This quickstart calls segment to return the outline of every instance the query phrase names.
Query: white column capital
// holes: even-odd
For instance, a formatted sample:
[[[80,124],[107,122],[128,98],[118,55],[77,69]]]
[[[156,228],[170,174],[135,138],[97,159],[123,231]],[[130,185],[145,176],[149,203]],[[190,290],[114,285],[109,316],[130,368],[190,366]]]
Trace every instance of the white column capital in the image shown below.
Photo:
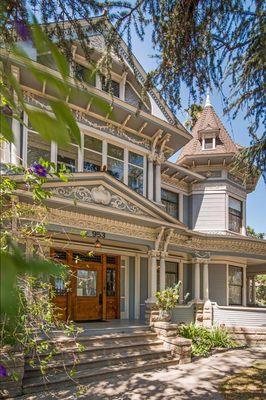
[[[151,250],[148,252],[148,256],[157,258],[160,254],[161,253],[157,250]]]
[[[161,252],[160,253],[160,257],[164,259],[168,256],[168,252],[167,251],[163,251]]]

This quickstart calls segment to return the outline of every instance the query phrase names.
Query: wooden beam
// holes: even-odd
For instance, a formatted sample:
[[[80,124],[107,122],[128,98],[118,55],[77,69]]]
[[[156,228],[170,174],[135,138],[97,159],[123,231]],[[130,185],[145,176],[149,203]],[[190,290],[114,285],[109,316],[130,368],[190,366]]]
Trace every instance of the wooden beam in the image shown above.
[[[87,105],[86,109],[87,113],[90,109],[94,99],[95,98],[91,97]]]
[[[175,171],[174,173],[169,176],[172,178],[176,178],[176,176],[177,176],[181,173],[179,171]]]
[[[166,174],[166,173],[169,169],[169,167],[167,167],[162,170],[162,174]]]
[[[132,115],[130,114],[129,113],[122,124],[122,128],[124,128],[129,120],[131,119]]]
[[[185,175],[184,177],[179,180],[180,182],[185,181],[185,180],[188,176],[189,175]]]
[[[42,93],[45,94],[46,88],[46,79],[43,83],[42,89]]]
[[[145,122],[138,131],[139,134],[142,133],[143,129],[144,130],[148,123],[146,122]]]

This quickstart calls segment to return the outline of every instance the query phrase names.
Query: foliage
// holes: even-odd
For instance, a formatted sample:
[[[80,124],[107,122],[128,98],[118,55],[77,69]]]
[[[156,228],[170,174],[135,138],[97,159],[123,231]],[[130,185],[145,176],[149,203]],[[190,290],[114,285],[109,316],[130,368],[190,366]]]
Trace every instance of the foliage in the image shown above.
[[[156,300],[157,298],[156,304],[158,305],[159,309],[160,310],[165,311],[169,311],[173,309],[178,303],[179,297],[179,293],[180,287],[182,283],[178,281],[178,284],[172,287],[169,287],[162,291],[156,293]]]
[[[265,234],[263,233],[256,233],[253,227],[252,229],[250,226],[247,226],[246,231],[248,236],[260,239],[264,239]]]
[[[203,111],[203,107],[200,105],[196,104],[192,104],[187,111],[189,117],[185,122],[185,127],[191,131],[195,125],[199,117],[199,114]]]
[[[266,306],[266,276],[265,274],[263,275],[258,275],[255,277],[256,291],[256,302],[261,305],[264,306]]]
[[[152,44],[156,52],[157,66],[154,71],[149,73],[143,87],[144,91],[156,86],[160,87],[160,92],[173,110],[181,107],[181,91],[185,85],[194,101],[203,95],[207,87],[215,86],[223,96],[226,112],[233,112],[234,118],[241,108],[245,111],[245,117],[248,121],[252,141],[251,147],[243,156],[249,162],[255,162],[261,172],[265,172],[265,158],[264,153],[266,136],[259,136],[258,129],[265,121],[265,78],[264,74],[265,62],[265,1],[250,2],[243,0],[189,0],[185,2],[180,0],[145,0],[100,2],[93,0],[85,2],[81,0],[74,1],[68,0],[61,1],[51,0],[45,2],[38,0],[12,2],[5,0],[1,2],[0,16],[1,22],[0,38],[5,47],[12,45],[19,35],[22,40],[28,40],[32,13],[39,16],[42,28],[51,38],[56,38],[57,46],[72,63],[73,59],[72,46],[78,38],[88,61],[93,63],[91,33],[98,32],[103,35],[105,49],[96,67],[106,71],[109,79],[114,54],[123,62],[121,51],[121,36],[125,39],[129,47],[129,57],[132,62],[132,30],[144,41],[146,27],[150,25],[152,32]],[[66,65],[55,51],[59,72],[67,74]],[[225,97],[223,93],[223,86],[230,90],[229,96]],[[50,45],[49,50],[53,53],[55,48]],[[102,18],[92,18],[98,16]]]
[[[235,343],[231,340],[227,332],[224,328],[215,327],[209,328],[204,327],[195,325],[193,322],[188,325],[180,325],[178,328],[178,335],[192,340],[192,355],[196,356],[200,356],[207,357],[210,353],[212,349],[219,348],[230,348],[235,347]]]
[[[7,344],[15,345],[15,348],[23,352],[25,356],[29,357],[29,366],[34,369],[39,367],[44,380],[47,381],[47,372],[48,365],[56,362],[56,355],[62,351],[62,342],[55,340],[55,332],[59,330],[61,335],[69,337],[73,340],[73,346],[72,353],[69,354],[73,361],[71,365],[65,366],[63,358],[60,361],[60,367],[74,383],[75,381],[76,367],[78,363],[78,353],[83,350],[83,346],[78,342],[78,336],[84,329],[75,327],[73,323],[64,323],[54,317],[58,311],[53,303],[54,292],[50,283],[39,279],[32,275],[18,275],[16,284],[18,288],[18,293],[17,304],[18,312],[16,315],[16,324],[12,326],[8,323],[8,315],[0,322],[0,343],[1,347],[8,355],[7,359],[12,359],[13,355],[12,349]],[[5,358],[1,358],[0,373],[3,379],[12,374],[5,362]],[[36,260],[32,259],[31,262],[35,263],[32,269],[36,266]],[[17,376],[11,376],[15,382],[18,378]],[[83,388],[78,387],[78,392]],[[33,271],[35,276],[37,271]]]

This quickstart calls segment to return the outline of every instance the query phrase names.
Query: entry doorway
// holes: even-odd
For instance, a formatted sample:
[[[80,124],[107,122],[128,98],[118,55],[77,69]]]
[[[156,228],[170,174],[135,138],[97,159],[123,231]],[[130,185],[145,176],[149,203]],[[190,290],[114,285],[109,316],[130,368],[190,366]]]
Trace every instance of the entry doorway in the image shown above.
[[[55,279],[54,284],[55,292],[54,303],[58,309],[58,317],[64,320],[69,319],[76,321],[103,320],[116,319],[120,319],[120,256],[95,253],[92,255],[75,251],[59,251],[55,249],[51,252],[52,258],[57,261],[70,266],[69,275],[69,289],[66,288],[60,279],[60,288],[57,287],[59,281]]]

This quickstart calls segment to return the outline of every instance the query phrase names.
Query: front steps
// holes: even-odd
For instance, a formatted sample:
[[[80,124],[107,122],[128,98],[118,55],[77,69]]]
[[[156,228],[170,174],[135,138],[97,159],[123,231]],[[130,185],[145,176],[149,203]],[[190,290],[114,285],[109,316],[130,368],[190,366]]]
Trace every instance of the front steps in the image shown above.
[[[26,357],[25,364],[25,372],[23,380],[23,391],[25,394],[42,392],[46,390],[59,390],[75,384],[85,384],[94,381],[99,381],[112,376],[116,376],[121,374],[154,369],[180,363],[180,356],[164,345],[163,339],[159,339],[157,335],[146,328],[141,329],[137,328],[124,332],[115,332],[108,334],[89,336],[82,336],[78,339],[78,343],[82,344],[83,348],[79,351],[74,341],[68,338],[62,339],[56,339],[60,347],[60,351],[54,356],[47,366],[45,380],[41,374],[39,366],[31,367],[29,363],[30,359]],[[79,360],[74,369],[76,371],[72,377],[71,371],[74,359]]]

